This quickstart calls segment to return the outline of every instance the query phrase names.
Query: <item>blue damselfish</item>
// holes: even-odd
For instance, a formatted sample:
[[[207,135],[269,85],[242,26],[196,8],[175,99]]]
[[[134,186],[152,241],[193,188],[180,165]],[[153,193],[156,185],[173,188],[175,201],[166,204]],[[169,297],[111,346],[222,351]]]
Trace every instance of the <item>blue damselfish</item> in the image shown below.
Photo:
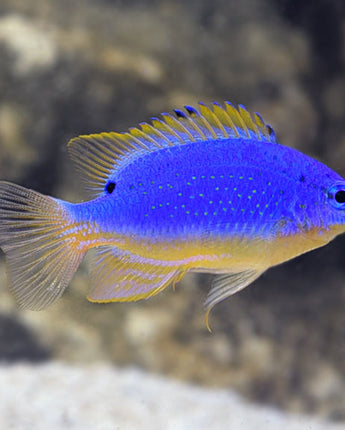
[[[94,302],[131,301],[151,297],[171,283],[176,283],[190,270],[217,274],[206,300],[206,323],[211,308],[217,303],[248,285],[269,268],[315,248],[325,245],[337,235],[345,231],[345,180],[321,163],[293,149],[278,144],[272,128],[256,113],[252,115],[241,105],[237,108],[226,101],[223,106],[214,102],[210,108],[200,102],[198,109],[188,106],[172,115],[166,113],[124,133],[111,132],[77,137],[68,144],[69,152],[93,199],[86,202],[74,204],[59,200],[7,182],[0,182],[0,245],[6,254],[12,290],[22,308],[42,309],[51,304],[63,293],[87,250],[96,247],[91,274],[92,281],[88,299]]]

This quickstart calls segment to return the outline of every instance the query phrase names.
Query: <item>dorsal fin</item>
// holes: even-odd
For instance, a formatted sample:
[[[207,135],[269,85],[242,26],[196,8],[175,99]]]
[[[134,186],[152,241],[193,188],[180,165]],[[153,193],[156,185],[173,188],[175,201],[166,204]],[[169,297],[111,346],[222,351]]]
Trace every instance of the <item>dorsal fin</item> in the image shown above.
[[[146,152],[156,151],[166,147],[184,144],[197,141],[215,140],[232,138],[249,139],[254,139],[262,141],[276,142],[274,133],[271,127],[264,122],[259,114],[252,115],[240,104],[237,110],[230,102],[225,102],[224,107],[214,102],[210,108],[199,102],[199,110],[189,106],[185,106],[185,111],[175,109],[175,116],[167,113],[162,113],[161,118],[152,118],[150,123],[141,123],[138,128],[130,128],[128,132],[122,133],[113,132],[78,136],[71,140],[68,145],[71,157],[76,164],[78,170],[85,182],[88,190],[97,195],[103,193],[106,185],[113,174],[120,168],[128,164],[130,160],[141,155]]]

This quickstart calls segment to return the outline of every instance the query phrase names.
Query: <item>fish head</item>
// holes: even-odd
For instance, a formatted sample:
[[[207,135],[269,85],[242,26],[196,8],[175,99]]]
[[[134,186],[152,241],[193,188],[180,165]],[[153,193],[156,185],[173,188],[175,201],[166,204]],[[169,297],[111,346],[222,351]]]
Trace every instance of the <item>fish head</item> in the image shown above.
[[[306,180],[301,182],[290,194],[290,202],[286,202],[287,205],[286,216],[277,223],[278,235],[278,248],[273,254],[272,261],[276,264],[325,245],[335,238],[336,236],[345,232],[345,179],[342,179],[339,175],[326,173],[325,175],[320,174],[311,179],[311,175],[306,176]]]
[[[283,236],[297,236],[304,240],[315,242],[315,247],[325,245],[336,236],[345,232],[345,179],[338,174],[316,160],[312,160],[308,165],[303,164],[303,174],[300,173],[302,169],[298,169],[299,173],[292,177],[289,186],[289,194],[284,197],[286,208],[284,220],[286,223],[280,226],[280,234]]]

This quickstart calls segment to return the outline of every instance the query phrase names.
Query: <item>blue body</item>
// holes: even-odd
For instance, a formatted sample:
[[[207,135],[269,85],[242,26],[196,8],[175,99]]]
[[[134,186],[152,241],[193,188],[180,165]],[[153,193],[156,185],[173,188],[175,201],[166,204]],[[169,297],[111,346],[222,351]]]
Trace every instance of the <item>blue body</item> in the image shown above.
[[[162,239],[174,238],[178,239],[198,237],[202,234],[208,234],[215,237],[234,236],[273,238],[276,234],[291,235],[307,231],[315,227],[327,229],[329,225],[342,222],[343,216],[330,208],[327,199],[327,190],[334,182],[343,180],[340,176],[319,162],[295,150],[275,143],[258,141],[254,139],[223,139],[192,143],[166,148],[134,157],[121,169],[112,174],[109,180],[116,182],[116,190],[110,195],[105,194],[90,202],[74,206],[75,216],[81,220],[90,218],[96,220],[102,230],[119,234]]]

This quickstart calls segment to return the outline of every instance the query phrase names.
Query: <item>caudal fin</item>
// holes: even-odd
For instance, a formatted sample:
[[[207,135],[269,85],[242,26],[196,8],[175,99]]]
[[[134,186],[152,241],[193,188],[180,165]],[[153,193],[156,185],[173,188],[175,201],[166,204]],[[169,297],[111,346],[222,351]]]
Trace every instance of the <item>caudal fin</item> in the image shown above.
[[[41,310],[54,302],[61,296],[74,274],[84,254],[72,246],[71,236],[67,232],[69,223],[71,222],[69,213],[58,201],[52,198],[14,184],[0,181],[0,246],[6,254],[10,283],[10,287],[19,303],[20,307],[35,310]]]

